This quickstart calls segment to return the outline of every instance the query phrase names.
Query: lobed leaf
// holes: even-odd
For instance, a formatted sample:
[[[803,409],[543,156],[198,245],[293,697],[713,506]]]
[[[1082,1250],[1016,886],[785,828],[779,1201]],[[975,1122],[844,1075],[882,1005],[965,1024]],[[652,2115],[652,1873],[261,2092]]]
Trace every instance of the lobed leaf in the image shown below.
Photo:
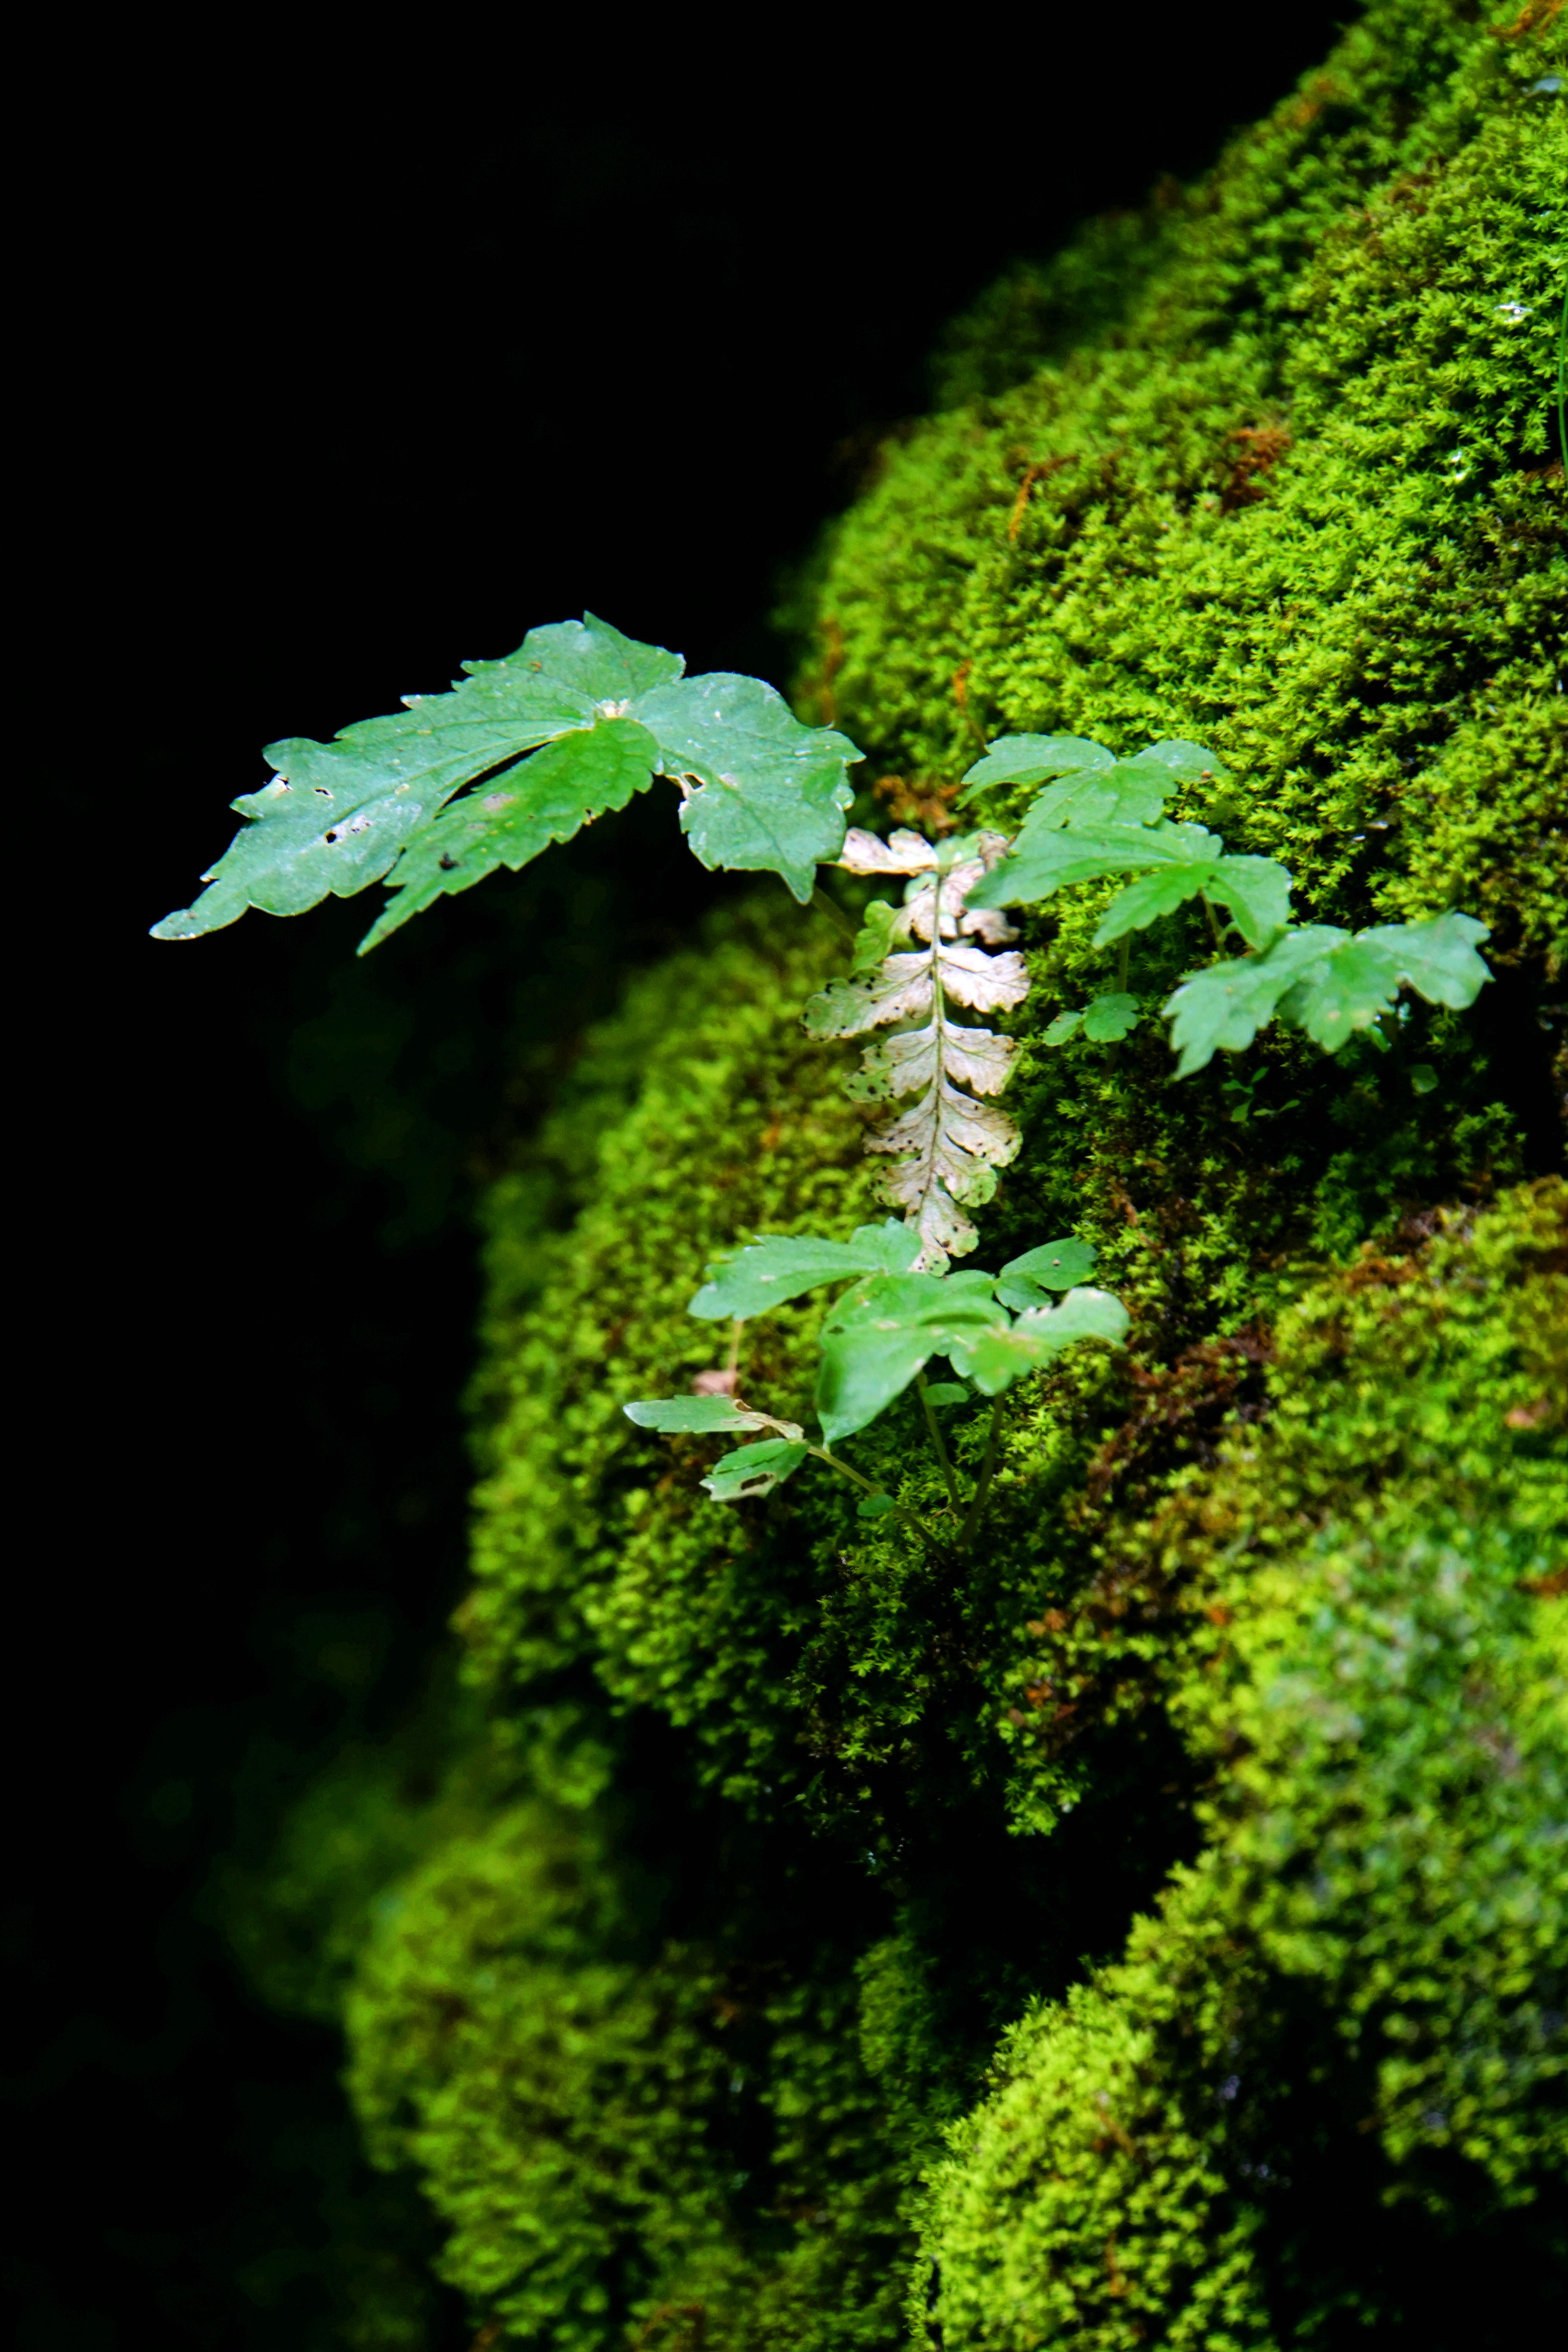
[[[934,1003],[932,957],[927,950],[889,955],[877,971],[866,978],[838,979],[808,1000],[800,1017],[809,1034],[821,1038],[849,1038],[897,1021],[913,1020],[931,1013]],[[942,941],[937,963],[944,996],[975,1009],[1002,1009],[1022,1002],[1031,984],[1022,957],[1015,952],[994,956],[982,950]]]
[[[203,879],[210,886],[196,901],[153,928],[158,939],[194,938],[232,922],[250,906],[279,915],[298,914],[330,895],[350,896],[395,872],[394,889],[407,892],[371,931],[367,948],[444,892],[467,887],[500,865],[519,866],[663,772],[683,783],[682,824],[698,856],[708,866],[778,872],[799,900],[809,898],[816,862],[837,856],[851,795],[844,770],[859,754],[845,736],[803,726],[770,686],[724,674],[685,680],[680,656],[634,641],[590,614],[531,631],[516,653],[499,662],[470,663],[448,694],[408,698],[404,711],[354,723],[328,744],[295,738],[268,747],[274,781],[232,803],[247,823]],[[484,782],[490,790],[440,818],[453,794]],[[575,736],[590,740],[546,758],[542,749]]]
[[[449,804],[409,843],[388,881],[394,895],[360,947],[365,952],[441,895],[468,888],[501,866],[518,871],[554,841],[565,841],[600,814],[626,807],[633,794],[648,787],[658,766],[659,746],[648,730],[634,720],[618,719],[559,738],[497,779],[491,789]]]
[[[918,1029],[902,1030],[865,1048],[860,1073],[845,1082],[845,1090],[853,1099],[868,1101],[888,1100],[931,1086],[935,1080],[940,1051],[941,1066],[952,1081],[982,1096],[1000,1094],[1007,1082],[1019,1049],[1018,1041],[982,1029],[943,1022],[940,1035],[934,1022]]]
[[[1114,754],[1095,741],[1074,737],[1020,734],[998,738],[984,755],[965,772],[956,804],[961,806],[990,787],[1009,782],[1042,782],[1052,777],[1085,769],[1105,768],[1114,764]]]
[[[1453,912],[1415,924],[1373,927],[1331,949],[1303,972],[1279,1007],[1280,1016],[1301,1027],[1330,1053],[1338,1051],[1355,1030],[1367,1029],[1379,1014],[1391,1009],[1402,984],[1412,986],[1425,999],[1459,1010],[1470,1004],[1491,975],[1475,945],[1489,936],[1489,927],[1469,917]]]
[[[817,1412],[828,1444],[866,1426],[906,1389],[933,1354],[951,1355],[989,1329],[1005,1327],[1008,1317],[994,1298],[992,1276],[972,1272],[943,1276],[918,1274],[876,1277],[834,1308],[825,1332],[816,1391]]]
[[[715,673],[660,688],[637,704],[633,713],[658,737],[664,773],[698,779],[700,787],[683,802],[680,821],[696,856],[709,868],[776,871],[802,905],[811,898],[816,864],[837,858],[845,839],[844,814],[854,798],[844,771],[859,755],[848,739],[829,729],[811,729],[799,722],[775,688],[739,674]]]
[[[1082,772],[1067,782],[1047,786],[1037,794],[1026,815],[1016,846],[1023,846],[1039,832],[1075,826],[1112,824],[1146,825],[1156,822],[1178,780],[1163,763],[1141,757]]]
[[[622,1410],[635,1424],[666,1433],[722,1433],[780,1426],[769,1416],[758,1413],[725,1396],[689,1395],[671,1399],[638,1401],[626,1405]]]
[[[807,1458],[811,1449],[803,1440],[786,1440],[774,1438],[742,1446],[727,1454],[700,1484],[718,1501],[734,1501],[764,1496],[794,1474]]]
[[[1011,1309],[1021,1310],[1049,1304],[1048,1293],[1072,1290],[1092,1272],[1097,1254],[1092,1245],[1074,1237],[1065,1237],[1026,1253],[1005,1265],[995,1285],[995,1296]]]
[[[1116,898],[1097,929],[1093,945],[1102,947],[1176,910],[1181,904],[1201,894],[1229,908],[1237,927],[1251,946],[1261,948],[1288,923],[1291,878],[1288,870],[1272,860],[1251,856],[1221,856],[1211,860],[1163,866],[1131,885]]]
[[[899,1221],[889,1219],[879,1225],[859,1226],[847,1244],[814,1236],[770,1237],[708,1267],[709,1279],[691,1300],[688,1312],[703,1319],[749,1319],[826,1283],[847,1281],[867,1275],[904,1272],[911,1266],[919,1249],[919,1238]]]
[[[1093,1043],[1120,1043],[1136,1025],[1139,1016],[1138,999],[1128,992],[1119,992],[1093,1000],[1084,1012],[1083,1024],[1085,1038]]]
[[[1070,1290],[1057,1307],[1036,1307],[1019,1315],[1010,1328],[995,1328],[979,1335],[952,1357],[953,1366],[984,1393],[994,1395],[1027,1372],[1045,1368],[1067,1348],[1090,1337],[1120,1343],[1130,1326],[1127,1311],[1114,1296],[1093,1287]]]
[[[976,905],[1003,907],[1046,898],[1063,887],[1150,866],[1195,866],[1213,863],[1223,856],[1223,840],[1198,825],[1166,823],[1154,827],[1107,824],[1073,828],[1042,827],[1031,835],[1026,824],[1011,855],[977,886],[972,895]]]
[[[1470,1003],[1491,975],[1475,947],[1489,935],[1488,927],[1463,914],[1451,912],[1414,924],[1376,927],[1355,936],[1335,927],[1313,926],[1286,931],[1262,953],[1228,961],[1191,975],[1163,1008],[1173,1023],[1172,1041],[1180,1055],[1177,1076],[1187,1076],[1205,1066],[1215,1050],[1242,1051],[1275,1013],[1301,1027],[1329,1052],[1338,1051],[1354,1030],[1364,1029],[1391,1007],[1401,986],[1408,984],[1429,1001],[1461,1009]]]

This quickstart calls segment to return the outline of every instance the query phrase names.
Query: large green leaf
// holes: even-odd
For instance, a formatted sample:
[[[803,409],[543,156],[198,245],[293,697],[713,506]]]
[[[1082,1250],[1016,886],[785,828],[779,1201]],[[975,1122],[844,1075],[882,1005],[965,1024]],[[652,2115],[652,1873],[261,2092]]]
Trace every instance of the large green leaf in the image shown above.
[[[1288,923],[1291,878],[1288,869],[1274,861],[1258,856],[1223,856],[1163,866],[1119,893],[1096,930],[1093,945],[1102,947],[1176,910],[1183,903],[1200,894],[1229,908],[1237,928],[1250,945],[1260,948]]]
[[[801,726],[775,691],[759,681],[723,676],[685,680],[680,656],[635,642],[594,616],[535,629],[506,660],[471,664],[448,694],[410,698],[405,710],[351,725],[328,745],[300,738],[269,745],[274,782],[232,803],[247,824],[204,878],[210,886],[193,906],[155,926],[156,938],[193,938],[232,922],[250,906],[279,915],[299,913],[329,895],[350,896],[397,868],[393,888],[405,891],[372,931],[367,947],[444,891],[464,888],[500,865],[519,866],[603,810],[618,807],[657,771],[682,782],[682,823],[704,864],[780,872],[798,898],[809,898],[814,863],[837,856],[850,794],[844,768],[859,755],[845,736]],[[440,812],[457,792],[480,787],[443,819]]]
[[[816,1408],[828,1444],[864,1427],[904,1390],[933,1354],[953,1355],[989,1329],[1006,1327],[1007,1315],[993,1297],[994,1276],[968,1271],[945,1276],[920,1274],[877,1276],[833,1308],[824,1336],[816,1391]]]
[[[681,823],[696,856],[710,868],[776,871],[803,905],[811,898],[816,864],[837,859],[845,839],[845,813],[853,799],[845,767],[860,756],[849,740],[829,729],[810,729],[799,722],[774,689],[755,678],[716,672],[657,691],[637,705],[635,715],[659,738],[664,773],[699,779],[700,788],[682,803]]]
[[[363,953],[441,895],[466,889],[502,866],[516,871],[537,856],[552,841],[565,841],[599,814],[626,807],[634,793],[647,788],[658,765],[658,740],[635,719],[616,719],[562,736],[493,781],[489,788],[451,803],[411,840],[389,879],[394,895],[363,942]]]
[[[710,1278],[691,1301],[688,1312],[703,1319],[747,1318],[766,1311],[826,1283],[849,1281],[859,1276],[908,1271],[921,1249],[920,1235],[905,1224],[890,1218],[880,1224],[858,1227],[848,1243],[837,1243],[815,1236],[773,1237],[746,1247],[707,1269]]]
[[[1488,927],[1465,915],[1452,912],[1415,924],[1377,927],[1355,935],[1328,925],[1288,930],[1262,953],[1226,961],[1191,976],[1163,1008],[1173,1022],[1172,1043],[1180,1055],[1177,1076],[1189,1075],[1207,1065],[1215,1050],[1242,1051],[1276,1013],[1302,1028],[1331,1053],[1392,1007],[1401,984],[1408,984],[1429,1001],[1461,1009],[1471,1003],[1491,974],[1475,947],[1489,935]]]
[[[986,1394],[996,1394],[1024,1374],[1047,1367],[1068,1347],[1092,1337],[1115,1343],[1121,1341],[1130,1324],[1127,1311],[1112,1295],[1093,1287],[1070,1290],[1058,1306],[1031,1309],[1018,1316],[1010,1328],[997,1328],[980,1333],[952,1359],[954,1367]]]

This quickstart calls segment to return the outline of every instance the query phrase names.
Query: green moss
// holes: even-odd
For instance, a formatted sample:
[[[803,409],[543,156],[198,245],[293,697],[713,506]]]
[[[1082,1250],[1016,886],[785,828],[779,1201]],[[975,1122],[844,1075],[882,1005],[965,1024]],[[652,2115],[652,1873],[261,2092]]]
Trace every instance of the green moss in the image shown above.
[[[933,2182],[922,2251],[942,2282],[935,2305],[951,2339],[975,2346],[1331,2343],[1344,2326],[1400,2322],[1416,2299],[1471,2303],[1478,2260],[1561,2268],[1568,2241],[1547,2204],[1568,2165],[1568,1601],[1563,1597],[1567,1199],[1552,1185],[1395,1269],[1369,1261],[1309,1296],[1281,1328],[1267,1418],[1230,1438],[1214,1472],[1184,1475],[1078,1606],[1032,1684],[1037,1714],[1149,1702],[1151,1675],[1211,1777],[1198,1809],[1207,1842],[1131,1936],[1126,1958],[1026,2019],[1003,2046],[993,2093],[958,2129]],[[1187,1623],[1184,1641],[1149,1643],[1153,1595]]]
[[[416,2170],[448,2234],[443,2267],[499,2339],[561,2349],[890,2347],[944,2346],[1336,2345],[1400,2323],[1424,2345],[1496,2343],[1500,2278],[1542,2315],[1563,2255],[1544,2217],[1563,2168],[1560,1566],[1568,1326],[1548,1058],[1563,900],[1563,488],[1546,443],[1565,150],[1542,35],[1494,37],[1468,9],[1379,0],[1327,65],[1197,187],[1011,281],[948,344],[945,412],[900,444],[821,559],[839,716],[906,787],[945,788],[1002,725],[1214,740],[1232,778],[1187,811],[1289,862],[1311,915],[1352,921],[1462,903],[1493,922],[1500,978],[1469,1017],[1415,1009],[1386,1054],[1361,1039],[1331,1061],[1291,1034],[1177,1085],[1154,1009],[1200,943],[1175,925],[1135,942],[1129,982],[1147,1017],[1121,1046],[1043,1045],[1053,1012],[1105,983],[1089,902],[1031,918],[1013,1108],[1025,1145],[984,1217],[985,1263],[1072,1229],[1134,1315],[1128,1350],[1089,1350],[1008,1394],[995,1502],[973,1572],[957,1581],[901,1535],[862,1526],[818,1472],[736,1508],[702,1495],[715,1440],[651,1438],[620,1406],[689,1386],[723,1341],[684,1312],[708,1256],[758,1230],[842,1232],[875,1210],[845,1051],[805,1038],[798,1008],[844,957],[831,928],[775,894],[737,903],[591,1036],[536,1150],[491,1197],[474,1588],[459,1616],[482,1732],[429,1804],[373,1759],[296,1824],[256,1964],[318,2011],[353,1952],[353,2088],[380,2160]],[[773,1411],[804,1412],[817,1305],[746,1327],[742,1390]],[[917,1510],[940,1488],[910,1404],[851,1443],[855,1461]],[[973,1465],[982,1416],[956,1410],[953,1450]]]
[[[1560,106],[1530,91],[1545,53],[1476,36],[1464,12],[1417,3],[1375,7],[1321,73],[1157,223],[1159,263],[1137,282],[1117,321],[1016,389],[936,418],[888,457],[883,479],[840,528],[822,593],[844,654],[833,685],[839,718],[879,761],[904,773],[952,778],[973,757],[973,730],[1070,730],[1123,747],[1159,733],[1212,741],[1233,768],[1236,844],[1286,859],[1319,919],[1405,916],[1460,901],[1495,925],[1504,956],[1559,954],[1568,885],[1563,806],[1568,704],[1561,689],[1562,485],[1549,440],[1568,161]]]

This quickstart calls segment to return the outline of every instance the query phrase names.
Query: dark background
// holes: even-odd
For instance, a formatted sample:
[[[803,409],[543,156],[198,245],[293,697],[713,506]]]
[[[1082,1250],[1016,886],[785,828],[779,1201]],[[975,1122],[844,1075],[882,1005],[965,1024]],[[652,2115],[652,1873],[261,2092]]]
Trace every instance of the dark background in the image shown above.
[[[19,1105],[14,1265],[40,1313],[23,1343],[10,1727],[8,2277],[24,2347],[322,2347],[345,2340],[341,2241],[413,2230],[360,2166],[338,2095],[333,2037],[271,2016],[245,1989],[214,1918],[214,1865],[261,1853],[279,1809],[345,1737],[385,1732],[410,1706],[463,1577],[465,1465],[459,1412],[477,1297],[470,1203],[626,969],[676,940],[710,889],[652,801],[528,876],[446,905],[360,966],[363,902],[173,948],[144,937],[229,838],[228,799],[263,781],[258,747],[282,733],[326,734],[589,604],[631,634],[786,682],[789,654],[767,623],[781,573],[850,496],[874,432],[927,404],[926,357],[942,325],[1016,257],[1045,255],[1086,215],[1140,203],[1161,173],[1193,174],[1329,47],[1334,12],[1199,5],[868,20],[763,12],[737,25],[586,26],[580,41],[476,24],[367,29],[362,56],[261,16],[228,20],[221,50],[121,31],[90,66],[63,53],[32,88],[40,138],[23,220],[33,309],[14,469],[38,526],[20,569],[28,796],[38,804],[25,894],[36,929],[13,987]],[[430,2344],[468,2342],[456,2301],[431,2309]]]

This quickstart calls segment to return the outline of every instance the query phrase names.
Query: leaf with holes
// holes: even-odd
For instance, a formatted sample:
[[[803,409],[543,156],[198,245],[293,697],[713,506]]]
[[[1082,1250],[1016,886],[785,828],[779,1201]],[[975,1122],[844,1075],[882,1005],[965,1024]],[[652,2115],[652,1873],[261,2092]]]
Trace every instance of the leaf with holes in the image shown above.
[[[516,871],[532,860],[552,841],[567,841],[586,823],[606,811],[619,810],[651,782],[659,760],[659,745],[647,729],[624,718],[561,737],[494,781],[490,788],[451,803],[413,838],[388,880],[394,895],[362,945],[363,953],[443,895],[468,888],[501,866]]]
[[[696,854],[708,866],[779,872],[798,899],[809,898],[816,862],[837,856],[851,794],[845,772],[857,750],[835,730],[803,727],[771,686],[723,674],[686,680],[680,656],[635,642],[593,615],[533,630],[516,653],[501,661],[473,663],[449,693],[408,698],[405,711],[354,723],[328,744],[295,738],[268,747],[274,781],[232,803],[247,823],[204,879],[210,886],[194,904],[154,927],[159,939],[192,939],[232,922],[250,906],[282,916],[300,912],[330,895],[349,896],[390,875],[396,899],[365,941],[367,947],[446,891],[463,889],[500,865],[519,866],[663,772],[682,783],[681,821]],[[470,786],[479,789],[441,819],[446,803]]]
[[[727,1454],[700,1484],[717,1500],[728,1502],[758,1497],[769,1493],[793,1475],[807,1458],[811,1450],[805,1443],[774,1438],[742,1446]]]

